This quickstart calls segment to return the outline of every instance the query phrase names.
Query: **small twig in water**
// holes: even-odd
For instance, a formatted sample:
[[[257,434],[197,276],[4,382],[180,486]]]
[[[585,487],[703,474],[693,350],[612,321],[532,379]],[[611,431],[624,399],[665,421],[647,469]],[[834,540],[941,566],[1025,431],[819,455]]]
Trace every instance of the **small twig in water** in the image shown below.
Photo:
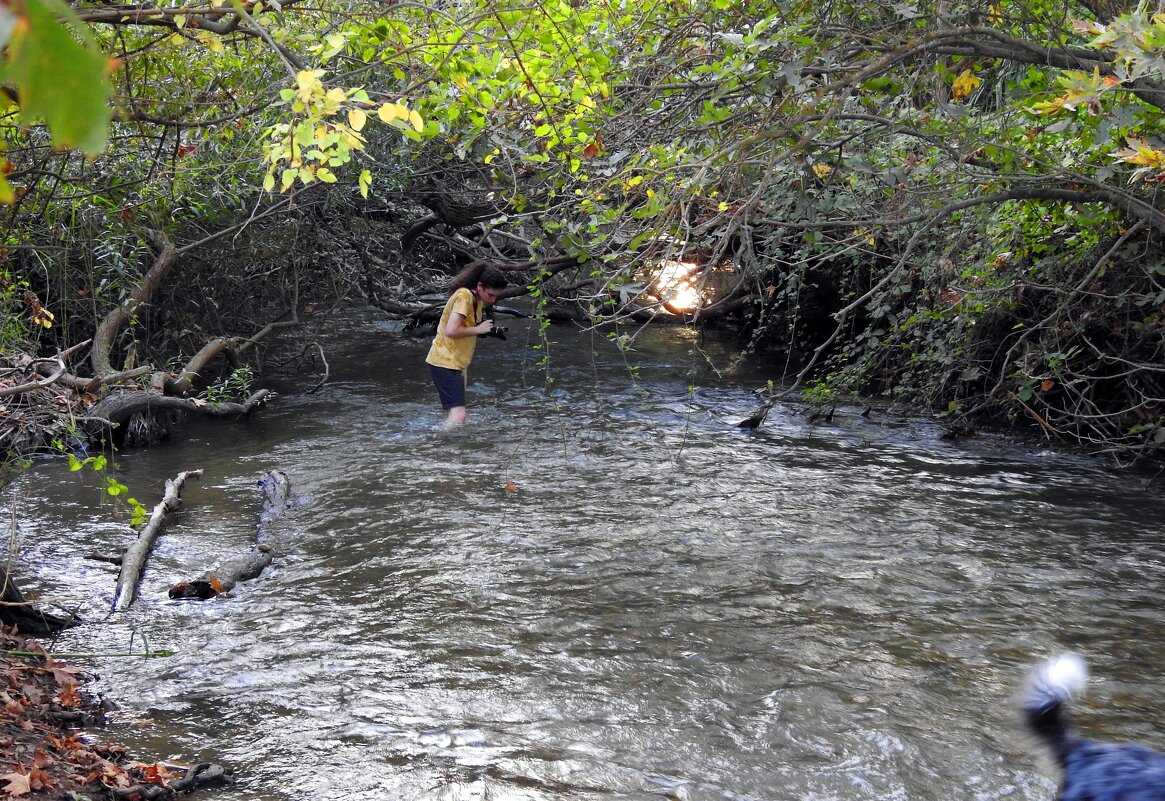
[[[322,348],[318,343],[311,343],[319,351],[319,355],[324,367],[324,374],[320,381],[310,389],[306,390],[306,394],[312,394],[320,389],[327,381],[330,375],[330,369]]]
[[[147,651],[135,653],[131,652],[87,652],[65,653],[53,653],[37,651],[11,650],[0,650],[0,655],[11,656],[34,657],[53,659],[100,658],[143,657],[143,658],[166,657],[176,655],[176,651],[169,650]]]

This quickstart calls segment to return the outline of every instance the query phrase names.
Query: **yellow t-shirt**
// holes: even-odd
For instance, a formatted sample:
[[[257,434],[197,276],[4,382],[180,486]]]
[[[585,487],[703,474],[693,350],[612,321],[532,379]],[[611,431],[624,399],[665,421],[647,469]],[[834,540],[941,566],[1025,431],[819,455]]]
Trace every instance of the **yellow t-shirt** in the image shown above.
[[[480,323],[484,310],[484,304],[479,303],[468,288],[460,288],[454,292],[445,305],[435,336],[426,360],[431,365],[458,370],[465,370],[472,361],[477,340],[476,336],[453,339],[445,335],[445,330],[450,317],[454,312],[463,315],[466,324],[471,326]]]

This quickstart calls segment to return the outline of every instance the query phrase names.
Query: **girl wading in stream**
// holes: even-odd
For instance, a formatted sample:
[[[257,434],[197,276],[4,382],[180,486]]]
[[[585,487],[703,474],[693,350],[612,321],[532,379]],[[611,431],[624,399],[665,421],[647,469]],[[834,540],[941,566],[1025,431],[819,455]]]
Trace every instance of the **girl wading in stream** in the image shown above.
[[[443,407],[448,413],[442,428],[449,429],[461,425],[466,419],[465,393],[468,367],[473,358],[477,337],[490,334],[494,328],[494,321],[485,317],[485,307],[494,303],[508,284],[503,272],[493,267],[479,264],[467,268],[450,282],[453,292],[445,306],[431,348],[426,358]]]

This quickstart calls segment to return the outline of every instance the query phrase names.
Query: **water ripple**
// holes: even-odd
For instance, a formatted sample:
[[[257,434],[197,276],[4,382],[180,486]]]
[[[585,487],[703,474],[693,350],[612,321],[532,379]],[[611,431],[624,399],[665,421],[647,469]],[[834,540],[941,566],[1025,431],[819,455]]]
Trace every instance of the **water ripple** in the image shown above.
[[[795,407],[777,407],[764,427],[749,434],[731,426],[755,406],[755,396],[702,372],[679,331],[644,334],[641,377],[635,383],[602,344],[562,334],[553,350],[553,386],[537,371],[516,323],[510,350],[491,349],[475,363],[469,429],[443,436],[420,359],[427,344],[378,325],[337,335],[330,345],[335,379],[314,395],[295,394],[296,376],[282,376],[280,401],[246,425],[200,424],[166,447],[119,457],[119,477],[143,501],[157,493],[162,476],[204,466],[204,480],[185,491],[186,506],[159,541],[133,612],[106,619],[114,569],[84,558],[84,550],[120,551],[131,535],[61,463],[39,464],[13,492],[22,563],[37,566],[41,595],[79,609],[89,622],[60,639],[61,650],[99,652],[147,646],[178,651],[166,660],[92,660],[101,690],[122,703],[116,735],[144,754],[229,762],[242,780],[224,799],[725,799],[1051,799],[1055,787],[1019,730],[1010,703],[1026,665],[1049,651],[1075,647],[1092,662],[1099,685],[1081,716],[1092,734],[1164,744],[1149,713],[1165,700],[1158,670],[1165,652],[1165,562],[1158,555],[1163,502],[1128,480],[1076,459],[1029,452],[988,437],[961,446],[939,441],[929,420],[870,420],[843,409],[830,425],[814,425]],[[276,524],[277,560],[261,577],[210,603],[169,602],[168,585],[250,548],[258,512],[257,477],[272,467],[287,471],[300,504]],[[704,352],[729,364],[730,343],[703,342]],[[743,384],[762,385],[764,376],[736,373]]]

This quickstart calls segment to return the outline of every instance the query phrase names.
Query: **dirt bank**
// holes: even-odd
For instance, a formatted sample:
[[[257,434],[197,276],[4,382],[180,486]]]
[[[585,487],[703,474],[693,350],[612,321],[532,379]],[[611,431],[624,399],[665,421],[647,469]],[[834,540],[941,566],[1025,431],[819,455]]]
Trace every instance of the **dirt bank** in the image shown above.
[[[13,630],[0,628],[0,801],[16,798],[25,801],[98,800],[149,801],[172,798],[199,785],[230,781],[219,766],[204,764],[188,769],[136,761],[119,746],[96,742],[84,730],[103,725],[106,707],[102,700],[85,692],[86,673],[52,659],[37,641],[17,635]]]

